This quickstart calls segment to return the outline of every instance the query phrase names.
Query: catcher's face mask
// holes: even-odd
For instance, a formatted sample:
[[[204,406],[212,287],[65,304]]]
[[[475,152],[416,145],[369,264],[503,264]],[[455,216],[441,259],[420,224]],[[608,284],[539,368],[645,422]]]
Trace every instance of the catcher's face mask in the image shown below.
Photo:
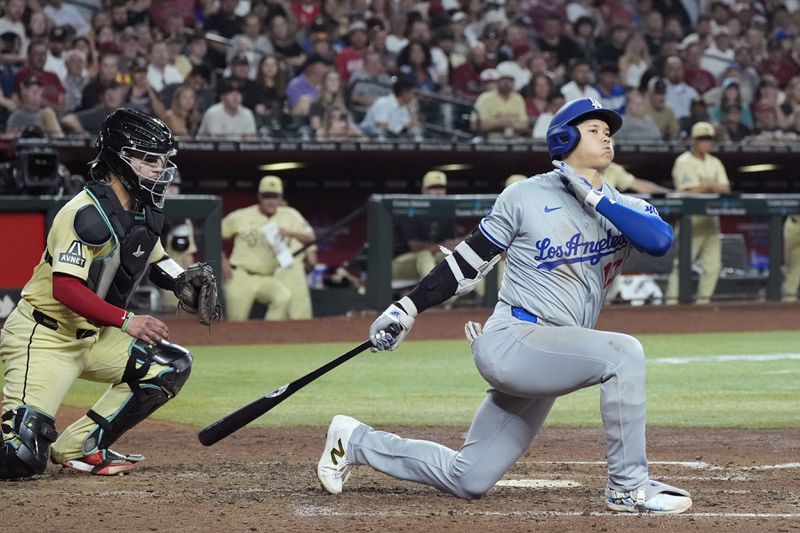
[[[139,187],[150,193],[152,204],[159,208],[163,207],[167,190],[177,168],[170,158],[176,154],[176,150],[172,150],[167,153],[156,153],[127,149],[120,150],[119,158],[128,164],[138,179]]]

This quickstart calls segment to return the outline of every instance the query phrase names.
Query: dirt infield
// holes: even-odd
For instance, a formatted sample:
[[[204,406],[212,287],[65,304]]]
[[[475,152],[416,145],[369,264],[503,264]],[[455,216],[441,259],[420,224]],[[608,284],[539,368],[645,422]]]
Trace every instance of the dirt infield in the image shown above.
[[[245,429],[207,449],[198,444],[195,429],[147,420],[114,446],[121,451],[139,452],[148,457],[129,477],[95,478],[51,465],[45,475],[30,481],[0,483],[6,529],[24,531],[625,531],[800,531],[800,430],[759,430],[653,429],[648,432],[648,452],[653,476],[693,491],[695,503],[692,513],[676,516],[622,516],[605,513],[602,496],[605,479],[605,449],[602,429],[544,429],[526,455],[484,499],[466,502],[421,485],[395,480],[366,468],[357,468],[340,496],[332,497],[319,488],[314,472],[324,438],[325,428],[273,429]],[[612,308],[605,310],[598,327],[630,333],[685,331],[726,331],[795,329],[800,307],[773,305],[735,305],[700,308]],[[171,321],[171,339],[184,344],[274,342],[361,341],[373,316],[363,316],[277,324],[256,323],[215,326],[211,337],[198,325],[182,320]],[[487,310],[426,313],[412,332],[415,339],[459,337],[465,320],[485,318]],[[380,428],[459,447],[465,429],[430,428]],[[60,430],[81,413],[78,409],[63,408],[56,422]]]

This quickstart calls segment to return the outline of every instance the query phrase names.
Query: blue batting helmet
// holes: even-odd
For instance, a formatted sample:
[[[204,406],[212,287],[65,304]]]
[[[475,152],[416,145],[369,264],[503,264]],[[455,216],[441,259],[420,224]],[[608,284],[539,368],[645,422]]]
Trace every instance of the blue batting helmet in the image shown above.
[[[563,155],[573,150],[580,140],[580,132],[575,126],[579,123],[592,118],[597,118],[607,123],[612,136],[622,126],[622,118],[616,111],[605,108],[596,100],[589,98],[581,98],[569,102],[562,106],[554,115],[547,130],[546,138],[550,156],[555,159],[561,159]]]

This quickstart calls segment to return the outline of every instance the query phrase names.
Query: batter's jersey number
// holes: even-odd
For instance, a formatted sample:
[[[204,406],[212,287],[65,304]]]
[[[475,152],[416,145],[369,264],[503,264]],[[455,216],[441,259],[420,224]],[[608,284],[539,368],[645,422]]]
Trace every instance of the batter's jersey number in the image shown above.
[[[618,259],[608,263],[604,267],[604,284],[603,288],[605,289],[609,287],[615,278],[620,272],[623,261],[622,259]]]

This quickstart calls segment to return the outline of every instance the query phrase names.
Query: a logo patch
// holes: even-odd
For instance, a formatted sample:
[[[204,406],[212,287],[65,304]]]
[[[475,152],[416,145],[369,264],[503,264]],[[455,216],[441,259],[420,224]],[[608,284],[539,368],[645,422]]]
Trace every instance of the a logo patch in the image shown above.
[[[59,254],[59,262],[65,263],[81,267],[84,267],[85,263],[85,259],[82,248],[82,243],[76,239],[71,244],[66,251]]]
[[[139,244],[136,251],[132,252],[132,255],[137,258],[141,257],[145,252],[141,249],[141,244]]]
[[[546,213],[550,213],[557,210],[561,209],[561,206],[552,207],[552,208],[545,206],[544,208],[544,212]]]

